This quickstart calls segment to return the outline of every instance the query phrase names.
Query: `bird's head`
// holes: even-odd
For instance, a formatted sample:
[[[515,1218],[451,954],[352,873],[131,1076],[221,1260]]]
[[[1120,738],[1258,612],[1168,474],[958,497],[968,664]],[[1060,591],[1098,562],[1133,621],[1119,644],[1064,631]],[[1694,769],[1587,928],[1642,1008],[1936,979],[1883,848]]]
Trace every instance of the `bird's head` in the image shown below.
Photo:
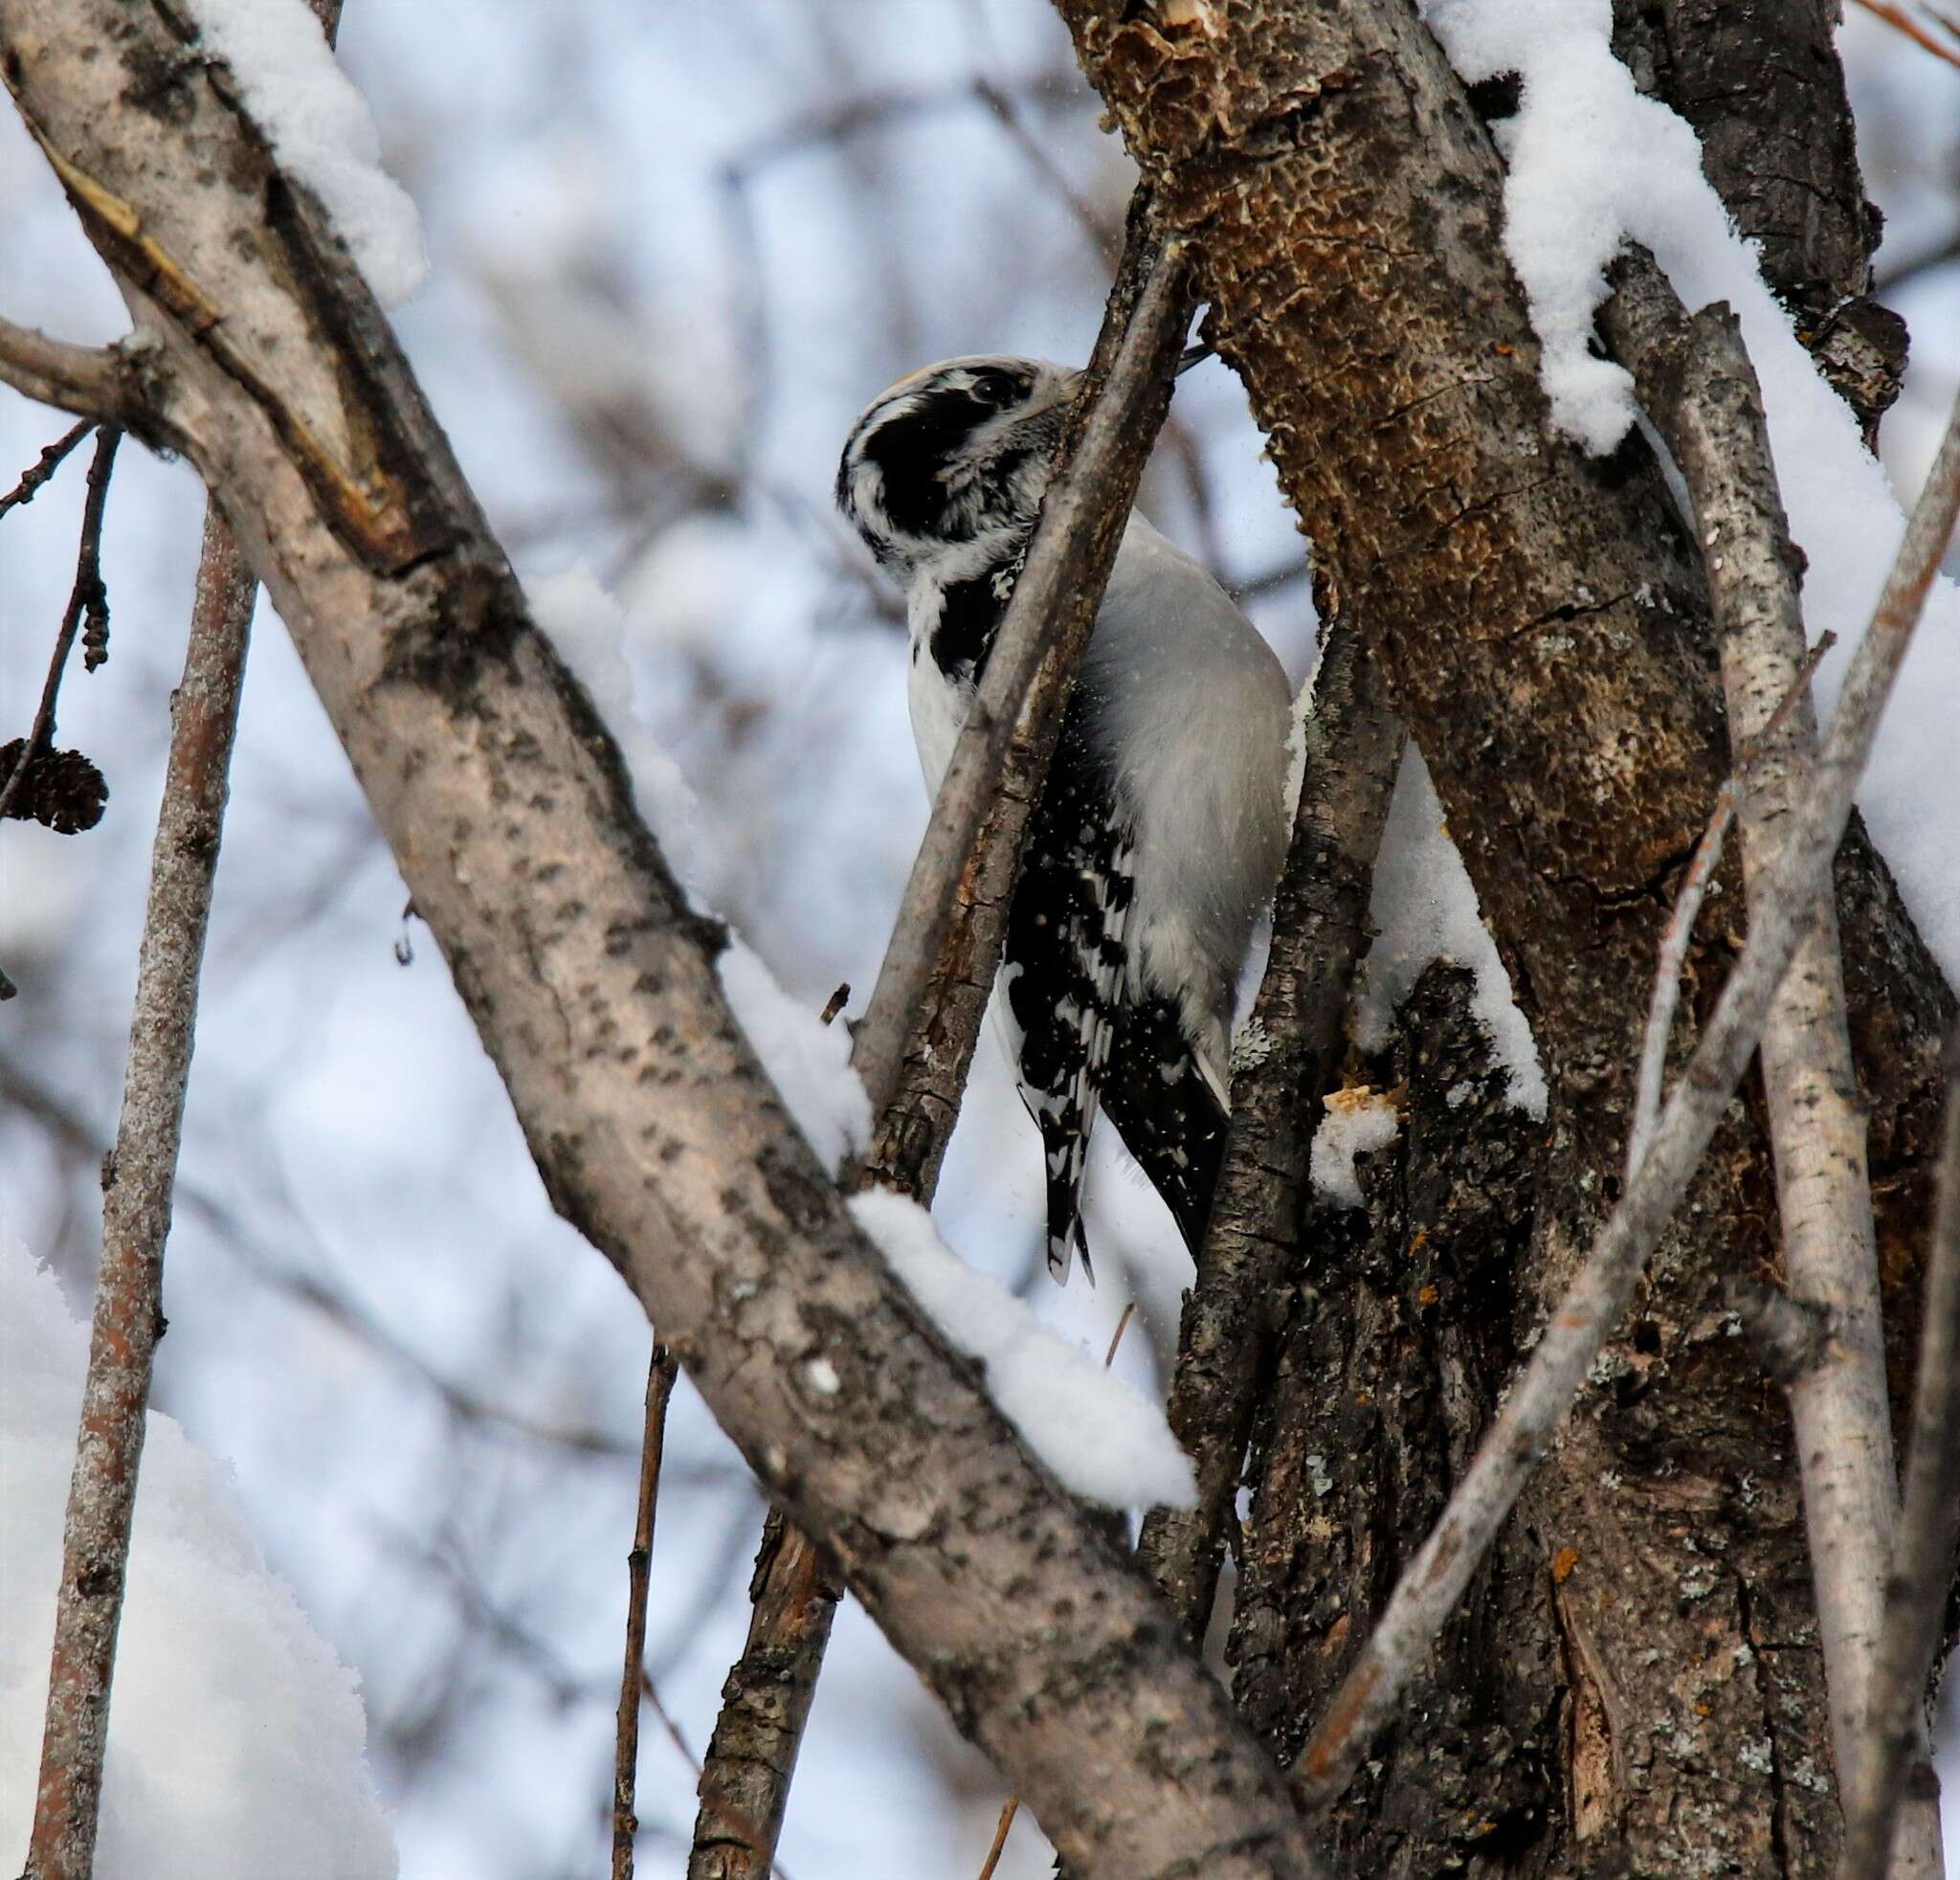
[[[1078,369],[1016,356],[979,356],[947,360],[914,372],[881,392],[855,421],[842,454],[835,485],[836,503],[882,564],[902,581],[917,568],[958,545],[1023,535],[1032,527],[1052,473],[1052,457],[1081,375]]]

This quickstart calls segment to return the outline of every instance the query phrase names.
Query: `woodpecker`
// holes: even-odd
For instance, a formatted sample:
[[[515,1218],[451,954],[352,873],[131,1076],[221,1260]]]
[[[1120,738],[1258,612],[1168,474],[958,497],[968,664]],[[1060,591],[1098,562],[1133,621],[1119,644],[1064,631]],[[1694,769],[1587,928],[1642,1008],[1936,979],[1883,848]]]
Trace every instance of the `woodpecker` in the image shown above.
[[[1087,1145],[1100,1107],[1169,1207],[1194,1258],[1207,1225],[1228,1120],[1231,1023],[1237,973],[1284,854],[1289,692],[1281,666],[1258,632],[1209,573],[1133,512],[1071,692],[1010,911],[993,1009],[1046,1155],[1047,1265],[1061,1283],[1078,1249],[1089,1268],[1080,1200]],[[900,380],[867,406],[849,432],[835,485],[838,506],[906,597],[909,647],[908,707],[927,789],[937,793],[1027,551],[1080,371],[1029,357],[985,356],[945,360]]]

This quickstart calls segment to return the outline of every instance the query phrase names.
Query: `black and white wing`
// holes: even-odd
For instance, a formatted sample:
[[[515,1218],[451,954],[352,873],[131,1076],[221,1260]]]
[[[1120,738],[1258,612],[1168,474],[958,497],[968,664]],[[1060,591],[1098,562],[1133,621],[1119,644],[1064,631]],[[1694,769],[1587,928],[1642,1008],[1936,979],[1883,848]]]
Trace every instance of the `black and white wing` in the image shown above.
[[[1081,1249],[1085,1271],[1091,1271],[1080,1217],[1084,1162],[1125,979],[1125,930],[1133,894],[1133,839],[1101,768],[1092,763],[1086,738],[1087,709],[1079,691],[1065,713],[1043,797],[1031,821],[1023,864],[1008,918],[1001,983],[1021,1096],[1041,1132],[1045,1162],[1048,1265],[1057,1282],[1066,1281],[1074,1251]]]
[[[1149,992],[1117,1008],[1100,1087],[1102,1105],[1131,1155],[1165,1200],[1194,1261],[1204,1241],[1230,1120],[1227,1101],[1214,1085],[1183,1024],[1177,1003],[1160,994]]]

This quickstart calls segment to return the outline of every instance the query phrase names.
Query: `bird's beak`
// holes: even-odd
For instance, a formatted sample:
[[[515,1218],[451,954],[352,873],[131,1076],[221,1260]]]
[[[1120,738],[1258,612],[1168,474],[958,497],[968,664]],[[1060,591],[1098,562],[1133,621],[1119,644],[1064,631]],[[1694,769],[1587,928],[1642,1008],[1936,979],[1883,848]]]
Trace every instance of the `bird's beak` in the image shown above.
[[[1181,376],[1194,367],[1214,356],[1215,348],[1208,342],[1198,342],[1188,347],[1183,353],[1175,369],[1174,376]]]

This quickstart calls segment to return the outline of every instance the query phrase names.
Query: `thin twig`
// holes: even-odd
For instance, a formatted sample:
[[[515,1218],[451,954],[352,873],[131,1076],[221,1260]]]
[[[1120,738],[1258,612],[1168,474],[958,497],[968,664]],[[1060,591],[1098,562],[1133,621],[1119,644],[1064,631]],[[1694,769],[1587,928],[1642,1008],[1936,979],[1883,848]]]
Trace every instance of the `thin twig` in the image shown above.
[[[121,432],[106,426],[100,434],[87,476],[87,491],[80,530],[76,576],[57,635],[36,712],[16,762],[0,792],[0,819],[8,816],[37,755],[47,749],[56,728],[57,701],[68,659],[85,616],[106,620],[106,597],[100,571],[100,545],[106,499]]]
[[[1145,1518],[1138,1549],[1144,1568],[1175,1603],[1191,1639],[1202,1639],[1214,1597],[1221,1556],[1259,1389],[1270,1370],[1274,1340],[1270,1301],[1298,1247],[1314,1119],[1342,1057],[1348,996],[1371,934],[1369,917],[1372,874],[1404,742],[1381,676],[1352,619],[1337,615],[1326,626],[1310,713],[1303,724],[1304,764],[1289,855],[1276,894],[1273,939],[1264,976],[1243,1036],[1259,1045],[1234,1078],[1232,1119],[1212,1217],[1184,1311],[1167,1415],[1192,1462],[1199,1498],[1191,1510],[1153,1509]]]
[[[95,420],[84,418],[74,426],[58,439],[43,448],[35,463],[25,471],[14,488],[0,497],[0,517],[12,508],[26,505],[51,479],[59,465],[95,427]]]
[[[1889,0],[1858,0],[1858,4],[1932,55],[1952,65],[1960,66],[1960,52],[1942,43],[1912,19],[1901,7],[1891,4]]]
[[[867,1012],[855,1028],[853,1057],[879,1118],[871,1152],[857,1180],[876,1179],[928,1203],[991,984],[1028,817],[1037,799],[1076,660],[1086,641],[1152,438],[1161,420],[1189,315],[1181,263],[1151,228],[1140,194],[1101,333],[1027,559],[988,661],[981,693],[949,764]],[[838,1592],[814,1545],[772,1511],[750,1591],[755,1605],[743,1655],[731,1668],[706,1762],[688,1880],[759,1880],[778,1832]],[[746,1840],[729,1826],[733,1818],[761,1824],[763,1836]]]
[[[1581,1385],[1701,1160],[1722,1113],[1748,1068],[1777,988],[1831,884],[1832,864],[1882,710],[1960,508],[1960,403],[1956,406],[1867,632],[1854,656],[1818,763],[1816,784],[1793,818],[1744,949],[1695,1051],[1668,1101],[1646,1154],[1560,1303],[1434,1530],[1402,1575],[1380,1620],[1293,1769],[1293,1790],[1303,1806],[1320,1807],[1339,1797],[1437,1637]]]
[[[629,1599],[623,1672],[616,1725],[612,1809],[612,1880],[633,1880],[636,1819],[635,1811],[640,1707],[651,1555],[668,1402],[678,1375],[678,1362],[666,1346],[656,1340],[650,1358],[634,1542],[629,1555]]]
[[[1626,1164],[1629,1177],[1637,1167],[1659,1111],[1664,1085],[1666,1049],[1678,1005],[1679,991],[1692,932],[1737,809],[1738,796],[1763,749],[1779,734],[1793,713],[1807,702],[1809,685],[1821,660],[1836,642],[1836,634],[1826,631],[1806,654],[1774,713],[1753,735],[1741,737],[1739,762],[1718,790],[1714,809],[1691,860],[1659,944],[1655,985],[1644,1032]]]
[[[1010,1795],[1004,1803],[998,1817],[993,1838],[976,1880],[991,1880],[1003,1853],[1009,1834],[1020,1805],[1018,1796]]]
[[[1960,1546],[1960,1038],[1947,1046],[1949,1095],[1929,1257],[1904,1500],[1861,1754],[1844,1785],[1847,1813],[1838,1880],[1865,1880],[1900,1865],[1893,1825],[1909,1779],[1922,1802],[1937,1801],[1927,1753],[1925,1696],[1942,1633],[1956,1546]]]
[[[184,679],[174,697],[172,737],[154,854],[122,1110],[105,1184],[102,1260],[97,1289],[80,1427],[65,1521],[62,1564],[35,1809],[25,1880],[88,1880],[93,1863],[115,1655],[155,1343],[163,1329],[160,1288],[197,1004],[198,985],[256,584],[215,505],[208,510]]]
[[[1640,1165],[1660,1110],[1664,1087],[1667,1047],[1678,1007],[1681,983],[1692,935],[1707,888],[1717,869],[1736,809],[1737,782],[1732,774],[1719,787],[1713,811],[1689,863],[1659,945],[1655,984],[1648,1010],[1638,1068],[1634,1113],[1629,1132],[1626,1168],[1629,1179]]]

